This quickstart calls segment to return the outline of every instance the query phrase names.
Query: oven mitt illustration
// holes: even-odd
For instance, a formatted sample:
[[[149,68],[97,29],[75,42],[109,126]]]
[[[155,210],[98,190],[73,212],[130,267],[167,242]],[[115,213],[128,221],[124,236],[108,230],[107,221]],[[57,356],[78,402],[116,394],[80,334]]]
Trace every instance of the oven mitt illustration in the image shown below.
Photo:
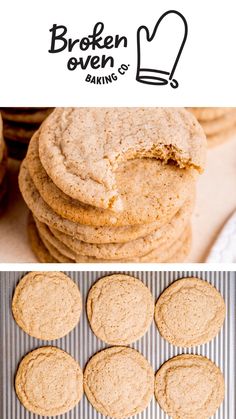
[[[138,82],[155,85],[167,85],[169,82],[172,88],[177,88],[178,84],[177,80],[173,78],[175,71],[183,49],[187,38],[188,28],[186,20],[182,14],[173,10],[171,10],[164,13],[157,22],[152,33],[145,25],[138,28],[137,35],[138,58],[136,79]]]

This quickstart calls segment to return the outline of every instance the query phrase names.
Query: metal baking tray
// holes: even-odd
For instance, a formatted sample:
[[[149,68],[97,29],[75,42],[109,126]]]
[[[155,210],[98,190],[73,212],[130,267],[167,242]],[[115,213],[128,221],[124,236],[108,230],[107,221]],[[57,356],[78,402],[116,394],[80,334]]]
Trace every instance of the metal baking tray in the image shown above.
[[[146,335],[131,346],[140,351],[148,359],[156,373],[162,363],[173,356],[182,353],[191,353],[205,355],[216,363],[224,374],[226,386],[225,400],[215,415],[213,419],[236,419],[235,397],[236,393],[236,308],[236,272],[202,272],[198,271],[154,272],[135,272],[121,271],[139,278],[150,288],[155,300],[165,288],[176,279],[189,276],[195,276],[207,280],[220,291],[226,301],[226,320],[223,328],[218,336],[208,344],[195,347],[191,349],[183,349],[172,346],[161,338],[153,321],[151,328]],[[69,353],[84,367],[89,358],[98,351],[107,346],[92,333],[87,320],[85,308],[78,326],[64,338],[48,342],[30,337],[19,328],[12,317],[11,308],[12,296],[16,285],[26,272],[0,272],[0,419],[38,419],[42,417],[31,413],[19,403],[14,390],[14,376],[19,362],[26,353],[38,347],[50,344],[60,347]],[[85,307],[87,293],[94,281],[103,276],[114,272],[101,271],[97,272],[66,272],[78,285],[83,297],[83,303]],[[104,419],[103,415],[99,414],[88,402],[84,395],[79,405],[66,414],[55,417],[62,419]],[[143,413],[136,415],[134,419],[165,419],[170,418],[160,408],[153,397],[149,406]]]

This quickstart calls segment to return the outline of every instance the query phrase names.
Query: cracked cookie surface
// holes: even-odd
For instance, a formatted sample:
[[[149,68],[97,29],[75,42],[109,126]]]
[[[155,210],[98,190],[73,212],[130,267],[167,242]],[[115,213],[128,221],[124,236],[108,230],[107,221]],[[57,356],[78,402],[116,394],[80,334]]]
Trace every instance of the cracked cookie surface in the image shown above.
[[[21,279],[15,290],[12,303],[12,309],[13,315],[18,325],[28,334],[39,339],[49,340],[61,338],[71,331],[79,321],[82,308],[81,294],[77,286],[68,276],[61,272],[31,272]]]
[[[181,168],[187,168],[192,167],[201,172],[204,168],[206,141],[204,133],[194,116],[182,108],[57,108],[46,120],[41,126],[39,140],[39,153],[41,162],[52,181],[67,195],[84,203],[101,208],[119,211],[123,210],[123,201],[117,186],[116,172],[120,164],[132,159],[159,159],[166,165],[171,159]]]
[[[214,338],[218,333],[223,324],[225,316],[225,304],[223,298],[216,288],[206,281],[196,278],[185,278],[176,281],[166,288],[157,301],[155,308],[155,318],[156,324],[162,337],[174,345],[188,347],[203,344]]]
[[[158,402],[163,410],[174,419],[208,419],[214,414],[224,399],[224,378],[219,368],[211,361],[205,357],[198,355],[179,355],[165,362],[158,371],[155,378],[155,395]]]
[[[15,380],[15,387],[17,395],[22,404],[31,412],[45,416],[53,416],[62,414],[73,408],[81,400],[83,393],[83,373],[78,363],[70,355],[59,348],[49,346],[39,348],[26,355],[21,362],[18,368]]]
[[[141,412],[148,406],[154,391],[154,376],[152,368],[146,359],[140,353],[133,349],[126,347],[111,347],[98,353],[91,358],[86,367],[84,374],[84,390],[90,402],[96,410],[105,415],[118,419],[127,418]]]
[[[92,287],[89,292],[87,300],[87,313],[90,324],[93,331],[97,337],[109,344],[116,345],[126,345],[131,343],[143,336],[148,329],[153,319],[154,309],[154,303],[153,298],[148,288],[144,285],[142,281],[128,275],[115,274],[99,279]]]

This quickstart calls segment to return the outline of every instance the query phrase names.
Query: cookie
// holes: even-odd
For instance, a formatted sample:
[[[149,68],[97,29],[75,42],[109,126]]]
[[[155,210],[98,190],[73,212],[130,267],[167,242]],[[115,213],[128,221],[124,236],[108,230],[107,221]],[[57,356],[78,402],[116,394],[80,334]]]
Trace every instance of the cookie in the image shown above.
[[[42,223],[47,224],[47,226],[55,228],[60,231],[73,237],[76,239],[83,240],[85,234],[85,230],[87,226],[79,225],[63,218],[54,213],[50,207],[43,200],[39,194],[32,181],[30,177],[26,166],[26,162],[22,162],[21,169],[19,179],[19,183],[21,191],[26,202],[31,211],[34,213],[36,218]],[[102,231],[102,227],[98,229],[98,235]],[[91,235],[93,230],[91,226],[90,233]],[[156,224],[160,226],[162,224],[157,222]],[[95,241],[99,240],[100,235],[98,237]],[[193,190],[189,193],[193,194]],[[120,229],[120,235],[122,232]]]
[[[67,258],[70,258],[76,261],[77,257],[75,253],[75,252],[62,243],[54,236],[53,235],[50,230],[47,226],[41,223],[35,218],[34,218],[36,225],[37,229],[41,239],[47,248],[48,248],[48,243],[49,243],[54,247],[62,254]],[[50,247],[49,250],[50,252]]]
[[[236,136],[236,122],[233,126],[214,135],[208,136],[208,145],[209,147],[217,145],[229,140],[230,139]]]
[[[70,355],[59,348],[49,346],[39,348],[27,354],[20,363],[15,380],[15,387],[18,398],[25,408],[31,412],[39,415],[48,416],[53,416],[62,414],[67,412],[76,406],[82,398],[83,392],[83,374],[79,365]]]
[[[90,244],[74,238],[61,232],[54,228],[50,228],[53,235],[64,244],[77,254],[85,256],[91,256],[98,259],[117,259],[137,257],[142,256],[157,248],[160,248],[167,243],[171,243],[177,239],[184,230],[191,216],[193,206],[191,202],[187,202],[181,209],[175,217],[171,221],[147,236],[121,244]]]
[[[119,274],[115,274],[103,278],[97,281],[92,287],[89,292],[87,300],[87,314],[90,325],[95,335],[100,339],[111,345],[127,345],[135,341],[144,335],[150,326],[153,319],[154,309],[154,305],[153,298],[148,288],[144,285],[142,281],[131,276]]]
[[[130,239],[135,239],[151,232],[163,224],[161,220],[150,224],[129,226],[125,227],[95,227],[76,223],[66,219],[55,213],[46,203],[41,197],[30,176],[27,167],[25,160],[22,164],[19,179],[20,188],[25,201],[32,212],[34,213],[38,220],[45,224],[73,237],[83,241],[93,243],[110,242],[115,238],[114,242],[123,242]]]
[[[222,116],[210,121],[204,121],[200,122],[202,126],[207,137],[208,139],[208,136],[215,135],[233,127],[234,126],[236,126],[236,107],[235,109],[229,112]]]
[[[4,138],[14,141],[17,141],[24,144],[28,143],[37,128],[37,126],[31,127],[24,127],[20,124],[11,124],[4,121],[4,129],[3,127]]]
[[[219,368],[211,360],[199,355],[180,355],[171,359],[162,365],[155,377],[155,396],[162,409],[170,416],[174,419],[191,419],[210,418],[218,409],[224,398],[224,378]]]
[[[41,239],[40,233],[37,228],[33,218],[31,214],[29,214],[28,230],[28,234],[29,240],[32,250],[39,262],[46,263],[74,263],[75,260],[70,259],[65,256],[61,253],[43,237]]]
[[[31,108],[27,109],[17,108],[0,108],[1,111],[3,119],[14,123],[31,124],[41,124],[46,117],[52,112],[52,108]]]
[[[165,223],[171,220],[167,217],[165,221],[161,219],[149,224],[127,226],[121,227],[111,227],[99,226],[95,227],[90,225],[85,225],[77,223],[78,219],[77,212],[79,208],[79,203],[67,198],[52,182],[48,177],[41,164],[39,159],[38,152],[37,139],[38,135],[36,133],[31,140],[27,156],[27,166],[33,181],[46,201],[59,212],[67,218],[71,218],[76,224],[65,232],[64,223],[57,221],[57,224],[60,224],[59,231],[63,232],[80,240],[90,243],[124,243],[146,235],[161,227]],[[47,207],[47,215],[50,211],[50,220],[46,220],[47,216],[45,215],[46,211],[45,205],[43,205],[44,209],[44,216],[39,215],[39,209],[32,210],[33,212],[37,211],[36,217],[42,222],[46,222],[50,226],[55,227],[52,218],[55,218],[55,211],[52,215],[52,209]]]
[[[77,285],[67,276],[61,272],[31,272],[22,279],[16,287],[12,302],[12,310],[14,318],[18,325],[28,334],[39,339],[48,340],[58,339],[69,333],[76,325],[79,321],[82,307],[81,295]]]
[[[77,223],[102,227],[103,226],[113,226],[118,227],[130,225],[145,224],[162,220],[163,223],[174,215],[187,199],[193,189],[196,179],[196,170],[192,169],[181,169],[172,164],[164,165],[160,160],[150,159],[131,160],[119,165],[119,169],[116,172],[116,179],[123,202],[123,211],[116,213],[110,210],[104,210],[83,204],[76,200],[72,199],[59,190],[50,179],[40,163],[40,161],[32,151],[33,145],[35,140],[35,136],[30,144],[27,156],[27,164],[34,183],[44,201],[58,214],[65,218]],[[32,161],[35,155],[34,162]]]
[[[213,339],[218,333],[223,324],[225,316],[225,303],[220,293],[210,284],[206,281],[195,278],[185,278],[174,282],[162,293],[157,302],[155,308],[155,322],[162,337],[172,344],[176,346],[188,347],[196,345],[201,345],[206,343]]]
[[[34,221],[32,216],[33,222],[29,223],[28,230],[29,238],[32,249],[39,262],[48,263],[58,262],[65,263],[75,263],[75,255],[73,255],[74,259],[65,256],[54,246],[47,240],[45,238],[41,238],[38,232]],[[166,259],[161,262],[175,263],[182,262],[186,259],[191,247],[191,229],[187,229],[183,236],[167,250],[165,255]],[[98,263],[99,261],[93,258],[85,257],[81,257],[79,261],[76,262],[91,263]],[[99,262],[104,263],[104,260]],[[105,261],[108,262],[113,262],[111,261]]]
[[[153,395],[154,389],[154,376],[152,368],[144,357],[140,353],[133,349],[126,347],[111,347],[100,352],[93,356],[88,363],[85,369],[84,376],[84,390],[87,397],[94,408],[103,415],[118,419],[128,418],[141,412],[147,407]]]
[[[199,121],[211,121],[223,116],[235,109],[236,108],[230,108],[224,107],[222,108],[218,107],[191,107],[186,109],[191,112],[192,112]]]
[[[146,158],[159,159],[165,163],[173,159],[180,168],[186,168],[193,167],[201,172],[205,165],[205,154],[206,140],[202,129],[194,117],[188,112],[181,108],[58,108],[52,112],[42,126],[39,135],[39,153],[42,164],[48,175],[56,186],[69,196],[84,203],[100,208],[120,211],[125,208],[120,189],[117,170],[119,165],[131,159],[142,160]],[[141,182],[140,176],[137,181]]]
[[[187,225],[178,238],[173,242],[169,242],[161,243],[159,247],[141,256],[129,257],[121,259],[113,259],[109,258],[105,259],[96,258],[91,256],[86,255],[82,255],[73,251],[67,246],[55,237],[47,226],[42,224],[35,220],[38,231],[41,238],[46,247],[48,247],[47,243],[49,243],[55,248],[63,255],[67,258],[74,259],[75,262],[102,263],[112,263],[118,262],[122,263],[127,262],[162,262],[169,258],[172,254],[176,253],[176,248],[179,248],[182,243],[186,240],[190,233],[190,227],[191,226]]]
[[[44,263],[57,263],[58,261],[49,253],[47,248],[44,245],[38,233],[33,217],[30,212],[28,219],[28,223],[27,228],[29,242],[32,250],[34,254],[37,258],[39,262]]]

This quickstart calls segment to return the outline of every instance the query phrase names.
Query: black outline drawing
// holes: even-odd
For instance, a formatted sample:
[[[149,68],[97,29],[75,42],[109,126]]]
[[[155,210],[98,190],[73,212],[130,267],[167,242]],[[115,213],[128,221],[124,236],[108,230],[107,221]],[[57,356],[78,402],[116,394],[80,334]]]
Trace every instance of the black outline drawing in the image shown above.
[[[139,27],[137,33],[137,65],[136,80],[142,83],[154,85],[165,85],[169,83],[172,88],[177,88],[179,85],[177,80],[173,78],[174,74],[182,52],[187,38],[188,32],[188,25],[186,20],[184,16],[180,12],[173,10],[169,10],[162,15],[158,20],[154,28],[152,35],[150,37],[149,29],[144,25]],[[185,31],[184,36],[173,66],[171,72],[160,70],[144,68],[140,68],[141,55],[140,48],[140,33],[143,28],[146,32],[147,41],[151,42],[155,36],[158,28],[163,19],[169,14],[172,13],[177,14],[182,20],[184,24]],[[149,76],[145,75],[139,75],[140,71],[144,72],[145,71],[152,74],[154,74]],[[155,73],[165,75],[169,78],[158,77]]]

